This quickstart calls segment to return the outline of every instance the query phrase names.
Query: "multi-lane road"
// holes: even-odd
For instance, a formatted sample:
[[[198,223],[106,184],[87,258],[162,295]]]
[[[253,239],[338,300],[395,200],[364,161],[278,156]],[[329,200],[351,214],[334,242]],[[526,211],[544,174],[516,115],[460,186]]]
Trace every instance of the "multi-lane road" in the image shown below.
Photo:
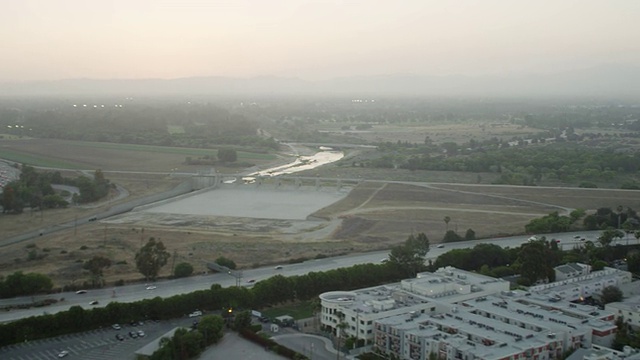
[[[337,257],[311,260],[296,264],[285,264],[275,267],[267,267],[244,270],[235,276],[224,273],[198,275],[187,278],[163,281],[153,284],[154,288],[148,289],[149,284],[138,284],[112,288],[92,289],[82,294],[77,294],[73,292],[60,293],[51,295],[0,300],[0,306],[19,303],[28,303],[46,298],[65,299],[53,305],[41,308],[11,310],[0,314],[0,322],[12,321],[25,317],[57,312],[66,310],[75,305],[81,306],[88,309],[94,307],[105,306],[111,302],[132,302],[157,296],[164,297],[210,288],[212,284],[219,284],[224,287],[236,285],[238,281],[243,286],[251,286],[257,282],[279,274],[286,276],[301,275],[311,272],[318,272],[365,263],[379,263],[388,256],[388,251],[378,251]],[[529,236],[513,236],[504,238],[469,241],[445,244],[443,248],[433,246],[427,255],[428,259],[434,259],[446,252],[453,249],[468,248],[482,242],[495,244],[505,247],[516,247],[529,240]],[[576,244],[582,243],[581,238],[594,241],[601,235],[599,231],[590,232],[547,234],[547,238],[553,238],[559,240],[559,245],[564,249],[569,249]],[[97,301],[98,305],[89,305],[93,301]],[[638,242],[633,236],[629,241]],[[626,239],[619,241],[624,244]]]

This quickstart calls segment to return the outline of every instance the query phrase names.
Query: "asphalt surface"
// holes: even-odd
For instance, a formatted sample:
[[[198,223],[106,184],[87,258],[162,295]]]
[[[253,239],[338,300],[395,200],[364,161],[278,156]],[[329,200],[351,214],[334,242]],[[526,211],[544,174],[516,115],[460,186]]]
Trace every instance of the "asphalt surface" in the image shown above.
[[[155,322],[148,322],[136,326],[121,324],[121,330],[115,330],[111,327],[98,329],[81,333],[70,334],[52,338],[30,341],[26,339],[21,343],[0,348],[0,358],[4,360],[41,360],[57,358],[63,350],[69,353],[64,359],[100,360],[125,359],[135,359],[134,353],[158,337],[178,326],[189,326],[193,323],[191,318],[182,318],[169,321]],[[130,338],[128,332],[142,330],[146,334],[141,338]],[[115,338],[116,334],[122,335],[125,339],[121,342]]]

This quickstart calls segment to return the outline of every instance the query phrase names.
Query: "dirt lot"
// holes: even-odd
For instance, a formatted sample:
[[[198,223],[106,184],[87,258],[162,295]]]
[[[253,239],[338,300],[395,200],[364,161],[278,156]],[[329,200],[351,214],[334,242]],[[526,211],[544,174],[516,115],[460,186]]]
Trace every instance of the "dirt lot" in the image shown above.
[[[310,207],[298,206],[296,201],[314,202],[313,198],[296,197],[296,190],[265,192],[261,205],[288,203],[295,216],[251,218],[239,211],[247,208],[253,188],[233,185],[231,196],[210,198],[206,202],[214,209],[235,209],[226,214],[172,212],[170,204],[165,212],[137,211],[42,237],[36,240],[2,248],[0,255],[0,276],[19,270],[48,273],[59,286],[82,283],[90,278],[82,269],[82,263],[95,255],[108,256],[114,264],[104,273],[109,284],[117,280],[141,280],[134,266],[134,254],[146,240],[153,237],[164,242],[173,256],[161,272],[162,277],[170,275],[172,265],[184,261],[193,264],[197,271],[205,271],[205,263],[222,256],[232,259],[241,267],[247,267],[286,262],[292,259],[384,249],[404,241],[410,233],[425,232],[433,244],[439,242],[448,227],[462,235],[470,228],[480,237],[520,233],[531,219],[556,211],[563,213],[572,208],[594,209],[605,206],[614,208],[619,205],[640,209],[640,192],[606,189],[581,189],[496,186],[477,184],[477,173],[472,176],[392,170],[383,174],[364,169],[359,173],[350,168],[348,175],[341,175],[345,169],[333,165],[318,171],[311,171],[304,175],[332,175],[355,179],[380,179],[350,184],[342,190],[349,193]],[[3,236],[88,215],[123,200],[106,200],[98,204],[55,211],[27,213],[17,216],[0,216],[0,228]],[[138,174],[104,171],[107,178],[125,188],[133,198],[168,189],[185,180],[162,173]],[[128,165],[129,157],[122,157],[113,167]],[[383,179],[426,182],[419,184],[383,181]],[[101,162],[94,159],[91,168],[101,168]],[[447,179],[468,184],[442,184]],[[448,225],[443,220],[446,215],[452,219]],[[311,187],[300,191],[318,191]],[[482,175],[484,183],[490,175]]]

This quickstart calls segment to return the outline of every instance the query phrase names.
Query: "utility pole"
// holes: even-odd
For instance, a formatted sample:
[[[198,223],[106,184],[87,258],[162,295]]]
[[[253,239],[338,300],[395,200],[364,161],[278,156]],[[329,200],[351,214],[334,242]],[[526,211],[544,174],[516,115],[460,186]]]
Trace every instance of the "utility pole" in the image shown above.
[[[77,215],[75,216],[74,225],[74,237],[77,233]]]

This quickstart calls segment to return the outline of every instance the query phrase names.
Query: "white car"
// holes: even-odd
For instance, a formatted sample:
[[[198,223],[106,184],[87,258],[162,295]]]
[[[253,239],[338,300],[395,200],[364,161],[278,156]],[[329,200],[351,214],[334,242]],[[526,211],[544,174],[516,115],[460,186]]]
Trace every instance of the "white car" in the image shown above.
[[[80,290],[76,291],[76,294],[86,294],[87,292],[87,290]]]
[[[113,324],[112,327],[114,330],[120,330],[121,328],[122,327],[118,324]]]
[[[444,244],[439,244],[435,247],[440,248],[444,248]]]
[[[58,354],[59,359],[60,358],[66,357],[69,353],[68,351],[64,350],[62,351]]]
[[[202,311],[196,310],[198,311],[195,311],[189,314],[189,317],[195,317],[202,316]]]
[[[279,265],[277,266],[275,266],[276,271],[277,270],[279,270],[283,269],[283,266]]]
[[[150,286],[148,286],[147,285],[146,290],[153,290],[157,288],[156,286],[152,285]]]

